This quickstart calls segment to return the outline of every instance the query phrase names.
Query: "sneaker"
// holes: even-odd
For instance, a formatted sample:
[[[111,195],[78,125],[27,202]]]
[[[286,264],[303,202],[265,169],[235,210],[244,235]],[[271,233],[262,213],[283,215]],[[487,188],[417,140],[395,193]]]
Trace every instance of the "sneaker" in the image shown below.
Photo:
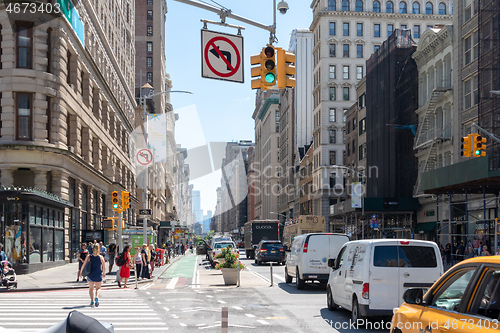
[[[98,298],[95,298],[95,307],[98,307],[99,305],[99,303]]]
[[[85,278],[81,281],[86,282],[88,280]]]
[[[90,307],[94,307],[94,303],[93,300],[90,304]]]
[[[121,282],[119,281],[117,281],[119,288],[121,288]]]

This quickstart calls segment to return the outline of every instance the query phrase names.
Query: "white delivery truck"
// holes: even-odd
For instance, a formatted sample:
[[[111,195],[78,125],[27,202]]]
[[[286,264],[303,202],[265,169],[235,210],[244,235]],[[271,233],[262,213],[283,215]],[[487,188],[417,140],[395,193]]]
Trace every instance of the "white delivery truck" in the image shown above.
[[[306,281],[318,281],[325,284],[328,281],[329,273],[327,262],[329,258],[335,258],[344,244],[349,241],[348,236],[343,234],[329,233],[310,233],[304,235],[296,236],[293,241],[291,247],[287,250],[285,272],[285,277],[286,283],[291,283],[293,278],[296,278],[296,284],[298,289],[303,289]]]
[[[391,316],[393,309],[401,305],[403,301],[402,296],[406,289],[412,287],[429,288],[443,273],[443,266],[438,247],[435,242],[403,239],[377,239],[375,240],[359,240],[346,243],[334,259],[329,259],[328,264],[332,269],[329,276],[327,287],[327,303],[330,310],[341,307],[352,312],[353,322],[366,317],[379,316]]]

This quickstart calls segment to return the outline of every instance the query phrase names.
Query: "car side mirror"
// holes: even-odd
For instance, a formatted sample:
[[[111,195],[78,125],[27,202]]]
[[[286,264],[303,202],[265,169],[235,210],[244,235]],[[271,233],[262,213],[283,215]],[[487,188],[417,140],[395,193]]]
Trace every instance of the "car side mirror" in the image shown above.
[[[404,292],[403,297],[404,302],[408,303],[409,304],[413,304],[420,305],[424,303],[423,300],[424,290],[421,288],[409,288]]]
[[[335,259],[331,258],[332,259],[328,259],[327,263],[328,267],[334,268],[335,266]]]

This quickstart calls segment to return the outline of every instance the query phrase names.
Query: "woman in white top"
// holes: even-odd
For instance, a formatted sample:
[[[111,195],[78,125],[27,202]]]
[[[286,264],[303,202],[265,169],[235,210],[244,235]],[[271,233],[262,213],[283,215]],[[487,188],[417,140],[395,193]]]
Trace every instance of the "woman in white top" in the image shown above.
[[[141,280],[140,275],[142,268],[142,261],[141,250],[141,246],[140,248],[139,246],[135,248],[136,252],[136,253],[134,257],[134,261],[137,274],[138,280]]]

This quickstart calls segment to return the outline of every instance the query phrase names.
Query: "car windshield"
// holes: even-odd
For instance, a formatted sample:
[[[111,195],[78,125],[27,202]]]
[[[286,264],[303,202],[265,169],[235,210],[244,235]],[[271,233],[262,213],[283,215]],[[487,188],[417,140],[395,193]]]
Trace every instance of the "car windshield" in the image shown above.
[[[262,244],[262,249],[273,250],[278,250],[282,248],[282,244],[280,243],[266,243]]]
[[[233,244],[231,243],[217,243],[215,246],[216,249],[228,248],[232,248],[233,246]]]

